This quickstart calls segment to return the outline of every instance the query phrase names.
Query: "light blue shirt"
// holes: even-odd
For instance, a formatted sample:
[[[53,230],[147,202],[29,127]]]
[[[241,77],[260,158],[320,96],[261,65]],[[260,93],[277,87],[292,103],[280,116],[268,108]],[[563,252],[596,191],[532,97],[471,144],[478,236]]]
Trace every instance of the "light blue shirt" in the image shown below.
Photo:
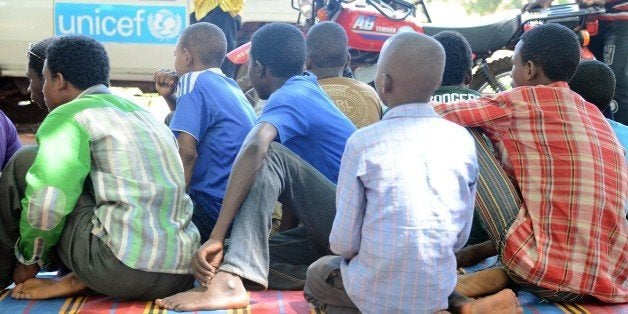
[[[613,120],[607,119],[611,127],[615,133],[621,145],[623,146],[624,150],[624,155],[626,159],[627,163],[628,161],[628,126],[625,125],[620,123]]]
[[[340,268],[346,291],[359,310],[366,313],[390,313],[397,312],[430,313],[447,308],[448,297],[454,289],[457,280],[455,251],[463,246],[468,237],[472,221],[478,171],[474,140],[465,128],[440,118],[430,104],[407,104],[390,109],[381,121],[356,131],[348,140],[342,159],[336,197],[337,212],[330,236],[331,251],[345,258]]]

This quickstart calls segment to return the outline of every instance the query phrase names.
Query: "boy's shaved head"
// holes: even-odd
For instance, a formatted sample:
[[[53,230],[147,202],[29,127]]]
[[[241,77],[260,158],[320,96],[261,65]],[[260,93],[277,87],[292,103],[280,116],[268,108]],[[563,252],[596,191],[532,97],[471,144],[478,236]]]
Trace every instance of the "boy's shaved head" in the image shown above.
[[[205,22],[199,22],[189,26],[184,30],[180,36],[179,41],[181,48],[185,48],[192,54],[198,58],[198,60],[208,67],[220,67],[224,60],[227,48],[226,38],[222,30],[213,24]]]
[[[385,104],[391,106],[415,102],[429,102],[431,96],[441,83],[445,64],[445,53],[443,47],[435,40],[428,36],[412,32],[406,32],[395,35],[388,40],[383,49],[377,67],[376,86],[381,98],[389,101]]]

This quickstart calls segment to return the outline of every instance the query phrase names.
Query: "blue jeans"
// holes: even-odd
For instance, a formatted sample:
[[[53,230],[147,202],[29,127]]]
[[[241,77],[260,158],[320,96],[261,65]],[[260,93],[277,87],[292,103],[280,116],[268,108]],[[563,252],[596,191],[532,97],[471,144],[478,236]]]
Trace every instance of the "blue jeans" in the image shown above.
[[[220,270],[236,274],[244,280],[248,288],[267,288],[285,290],[303,289],[307,267],[321,257],[329,254],[329,236],[335,214],[335,185],[305,161],[280,144],[273,142],[250,190],[236,216],[232,227],[229,247],[226,252]],[[269,237],[272,224],[272,216],[276,201],[280,202],[302,222],[301,226]]]

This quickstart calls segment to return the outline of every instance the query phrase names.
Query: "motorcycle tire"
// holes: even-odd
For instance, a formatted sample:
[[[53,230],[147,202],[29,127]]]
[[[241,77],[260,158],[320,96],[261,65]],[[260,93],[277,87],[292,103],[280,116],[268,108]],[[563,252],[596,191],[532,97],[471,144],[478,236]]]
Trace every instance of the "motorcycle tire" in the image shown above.
[[[505,57],[489,62],[488,66],[491,77],[487,78],[481,68],[477,68],[472,78],[469,88],[477,91],[483,94],[487,94],[496,93],[513,88],[513,83],[510,75],[512,67],[512,62],[511,57]]]

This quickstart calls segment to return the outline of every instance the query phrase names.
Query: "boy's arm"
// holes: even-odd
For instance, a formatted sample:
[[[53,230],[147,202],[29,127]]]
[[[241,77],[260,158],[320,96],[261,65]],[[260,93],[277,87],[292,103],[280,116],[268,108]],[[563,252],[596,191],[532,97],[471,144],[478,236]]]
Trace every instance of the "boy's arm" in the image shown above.
[[[197,145],[197,140],[191,135],[185,132],[179,132],[177,136],[178,149],[183,165],[185,178],[186,188],[189,189],[191,179],[198,156],[196,147]]]
[[[474,196],[472,200],[469,203],[469,212],[471,213],[465,222],[459,234],[458,234],[456,243],[454,245],[454,250],[457,251],[463,248],[467,242],[469,238],[472,225],[473,221],[473,217],[476,213],[474,207],[477,189],[477,185],[478,179],[476,175],[475,181],[470,187],[470,194]]]
[[[27,189],[22,204],[20,227],[20,236],[16,245],[16,255],[19,262],[25,265],[39,264],[43,266],[49,262],[49,254],[51,250],[57,243],[64,227],[66,216],[73,210],[76,203],[83,190],[83,183],[91,169],[90,138],[86,131],[71,118],[60,114],[54,114],[47,117],[37,133],[37,139],[39,146],[37,155],[26,176]]]
[[[272,124],[263,122],[256,125],[249,133],[245,139],[233,165],[218,218],[216,225],[210,236],[211,239],[222,242],[225,240],[227,232],[237,212],[250,190],[259,169],[266,155],[270,145],[277,136],[277,130]]]
[[[361,238],[361,232],[366,206],[365,189],[360,177],[364,172],[363,151],[356,151],[351,137],[348,141],[342,157],[336,195],[336,206],[337,210],[329,240],[331,250],[347,260],[351,259],[358,254],[360,248]]]
[[[195,278],[204,286],[208,285],[211,280],[210,274],[214,273],[222,261],[223,251],[223,244],[230,226],[241,205],[248,194],[270,146],[273,141],[277,136],[277,129],[270,123],[263,122],[256,125],[248,134],[234,162],[228,181],[225,194],[216,224],[210,235],[209,239],[200,247],[194,258],[193,263]]]
[[[197,145],[204,135],[213,125],[214,121],[212,107],[206,103],[205,97],[201,88],[196,88],[193,84],[187,93],[181,95],[177,100],[177,109],[174,113],[170,122],[169,126],[175,135],[177,140],[179,154],[183,164],[186,186],[188,189],[194,171],[198,155]],[[189,79],[188,74],[182,76],[182,80]]]
[[[478,127],[484,130],[491,139],[497,139],[509,128],[511,116],[511,111],[508,107],[509,103],[505,98],[500,95],[495,95],[491,96],[487,96],[472,100],[449,103],[435,104],[434,107],[436,112],[446,119],[466,127]]]

